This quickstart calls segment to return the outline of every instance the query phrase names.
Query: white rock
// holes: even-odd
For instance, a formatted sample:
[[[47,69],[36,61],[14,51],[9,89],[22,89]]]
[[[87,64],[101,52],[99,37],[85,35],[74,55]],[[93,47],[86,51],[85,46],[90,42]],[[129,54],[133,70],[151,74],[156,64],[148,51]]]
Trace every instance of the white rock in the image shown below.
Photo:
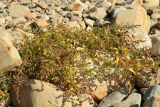
[[[26,16],[24,15],[30,11],[28,7],[21,5],[17,3],[13,3],[15,2],[11,3],[9,7],[8,6],[9,15],[13,17],[17,17]]]
[[[93,18],[94,18],[100,21],[103,20],[103,19],[107,14],[105,9],[103,8],[97,8],[95,12],[90,13],[90,17]]]
[[[141,49],[139,48],[143,48],[147,49],[152,48],[152,45],[150,37],[149,38],[148,34],[146,30],[144,30],[144,28],[137,26],[138,27],[133,27],[128,30],[128,33],[130,37],[131,42],[134,43],[136,48]]]
[[[0,59],[0,73],[2,73],[8,70],[10,70],[17,66],[20,66],[22,64],[22,60],[17,50],[13,45],[11,41],[11,39],[10,34],[6,31],[1,29],[0,32],[0,54],[1,52]]]
[[[84,20],[87,25],[91,27],[93,27],[94,23],[94,20],[89,19],[85,18]]]

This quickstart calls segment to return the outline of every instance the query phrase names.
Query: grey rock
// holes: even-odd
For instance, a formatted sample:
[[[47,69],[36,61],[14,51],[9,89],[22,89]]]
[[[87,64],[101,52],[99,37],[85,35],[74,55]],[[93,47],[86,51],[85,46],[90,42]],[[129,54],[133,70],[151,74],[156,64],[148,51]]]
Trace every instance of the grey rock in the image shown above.
[[[102,98],[104,99],[100,102],[99,107],[108,107],[112,106],[116,103],[121,102],[126,96],[127,98],[127,96],[129,93],[129,91],[125,89],[121,89],[113,92],[109,95],[104,98]]]
[[[114,19],[120,11],[126,10],[126,8],[122,6],[115,8],[114,12],[112,16]]]
[[[145,102],[142,107],[159,107],[160,103],[160,96],[154,96],[152,97]]]
[[[141,95],[138,93],[131,93],[133,94],[129,95],[127,99],[121,102],[114,104],[113,107],[140,107],[141,103]]]
[[[143,100],[146,100],[152,98],[154,96],[156,96],[160,94],[160,85],[155,85],[151,87],[146,91],[146,92],[143,97]]]
[[[145,94],[143,98],[144,102],[143,106],[141,107],[159,107],[160,103],[160,85],[157,85],[150,87]]]

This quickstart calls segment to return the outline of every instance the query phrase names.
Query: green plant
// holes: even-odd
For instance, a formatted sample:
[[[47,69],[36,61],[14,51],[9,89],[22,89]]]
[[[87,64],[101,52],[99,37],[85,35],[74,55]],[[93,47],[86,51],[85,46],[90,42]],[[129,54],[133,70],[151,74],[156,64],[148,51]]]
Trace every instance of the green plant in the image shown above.
[[[35,36],[31,41],[26,40],[26,43],[20,48],[19,52],[23,60],[23,64],[15,71],[8,74],[6,78],[11,78],[14,85],[19,84],[19,81],[23,81],[25,79],[39,79],[44,81],[48,81],[58,86],[58,87],[66,92],[66,94],[78,94],[83,93],[90,92],[89,84],[93,82],[93,79],[105,80],[105,74],[109,74],[111,72],[106,72],[106,69],[114,68],[115,72],[115,76],[121,74],[125,77],[133,78],[141,74],[145,70],[156,71],[158,67],[151,59],[151,55],[149,50],[139,50],[135,49],[133,45],[128,43],[129,42],[125,39],[127,35],[127,28],[116,26],[108,26],[104,28],[94,28],[90,31],[84,30],[73,30],[63,25],[61,25],[56,28],[49,28],[46,32],[42,32],[39,30],[35,32]]]

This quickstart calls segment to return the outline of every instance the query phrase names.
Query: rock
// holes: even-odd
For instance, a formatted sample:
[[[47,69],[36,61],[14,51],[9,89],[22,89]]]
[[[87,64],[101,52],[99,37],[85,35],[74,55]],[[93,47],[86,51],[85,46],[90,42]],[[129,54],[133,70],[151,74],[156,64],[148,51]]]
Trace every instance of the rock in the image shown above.
[[[80,29],[81,27],[77,21],[74,21],[66,23],[69,27],[77,29],[77,28]]]
[[[156,36],[160,36],[160,31],[159,30],[155,30],[155,34]]]
[[[131,93],[133,94],[129,95],[127,99],[121,102],[114,104],[113,107],[140,107],[141,103],[141,95],[138,93]]]
[[[31,0],[21,0],[20,2],[23,4],[31,3]]]
[[[6,21],[11,22],[13,21],[13,18],[10,16],[6,16],[5,19]]]
[[[0,3],[0,8],[5,8],[6,6],[1,0]]]
[[[48,26],[48,22],[43,18],[39,18],[41,19],[38,19],[36,23],[37,23],[37,25],[41,28],[46,28],[44,27]]]
[[[83,101],[81,107],[94,107],[94,106],[93,102],[92,105],[89,100],[85,100],[87,101]]]
[[[18,89],[14,88],[12,89],[11,96],[11,100],[13,104],[13,106],[18,107],[41,107],[45,105],[47,107],[61,107],[62,105],[63,96],[62,98],[63,92],[59,90],[57,90],[57,87],[51,84],[46,82],[42,82],[38,80],[28,80],[24,82]],[[19,98],[20,104],[17,99],[17,95],[16,92],[20,93],[18,94]]]
[[[157,24],[157,22],[151,26],[150,31],[151,34],[155,34],[156,29],[157,30],[160,30],[160,23],[158,22]]]
[[[25,17],[30,20],[33,19],[35,19],[37,16],[38,15],[34,12],[29,12],[25,14]]]
[[[0,18],[0,25],[4,25],[5,23],[5,18]]]
[[[62,107],[96,107],[94,106],[95,104],[95,103],[91,96],[87,94],[81,94],[78,96],[73,96],[67,99],[68,100],[70,100],[65,102],[64,101],[64,106]]]
[[[9,15],[13,17],[19,17],[26,16],[24,15],[30,11],[28,7],[21,5],[17,3],[13,3],[15,2],[11,3],[9,7],[8,6]]]
[[[133,1],[132,4],[135,4],[141,6],[143,5],[143,0],[131,0]]]
[[[154,96],[152,97],[144,103],[142,107],[159,107],[160,103],[160,96]]]
[[[72,16],[70,20],[71,21],[82,21],[82,18],[78,16]]]
[[[150,32],[148,32],[152,34],[153,32],[151,32],[152,31],[152,26],[156,25],[157,22],[157,20],[150,19],[150,22],[151,22],[151,28],[150,28]],[[155,27],[153,31],[155,30]],[[155,33],[155,32],[154,32]]]
[[[10,34],[5,30],[2,30],[1,28],[0,33],[0,54],[1,52],[0,59],[0,74],[2,74],[6,71],[10,70],[17,66],[20,66],[22,64],[22,60],[17,50],[13,45],[10,38]]]
[[[94,20],[89,19],[85,18],[84,19],[85,22],[88,26],[93,27],[94,23]]]
[[[160,93],[160,85],[153,85],[155,86],[151,86],[146,92],[143,97],[143,100],[145,100],[149,99],[154,96],[158,96]]]
[[[40,14],[42,15],[38,16],[46,20],[47,21],[49,21],[50,17],[50,16],[44,14]]]
[[[86,25],[84,21],[78,21],[78,22],[82,29],[85,29],[86,27]]]
[[[27,22],[27,19],[24,17],[19,17],[13,20],[14,25],[22,24],[23,23]]]
[[[25,38],[29,38],[30,39],[34,37],[34,34],[27,32],[23,31],[22,29],[16,28],[15,27],[15,31],[21,35]]]
[[[127,98],[127,96],[129,93],[129,91],[125,89],[121,89],[113,92],[109,95],[104,98],[103,99],[100,103],[98,107],[110,107],[114,105],[116,103],[121,102],[126,96]]]
[[[97,8],[95,12],[91,12],[89,15],[90,17],[99,21],[103,20],[103,17],[104,19],[107,14],[105,9],[103,8]]]
[[[42,9],[46,9],[47,7],[47,5],[45,1],[44,0],[40,0],[35,4],[38,4],[36,5]]]
[[[0,102],[0,107],[5,107],[5,101],[3,100],[1,101]]]
[[[150,87],[145,94],[143,98],[144,102],[143,106],[141,107],[159,107],[160,101],[160,85],[157,85]]]
[[[114,7],[117,1],[118,0],[108,0],[108,3],[109,1],[112,5]]]
[[[69,9],[73,11],[81,11],[81,12],[86,9],[87,9],[87,5],[86,5],[82,2],[80,1],[82,0],[76,0],[68,6],[68,10]]]
[[[159,6],[159,0],[145,0],[143,6],[147,8],[149,8]]]
[[[151,38],[152,40],[152,53],[155,55],[160,55],[160,36],[155,36]]]
[[[144,95],[148,89],[149,88],[142,88],[141,87],[140,92],[143,97]]]
[[[60,24],[62,24],[63,20],[63,17],[61,15],[57,14],[55,14],[55,15],[51,17],[51,21],[54,26],[55,27]]]
[[[126,26],[138,25],[144,27],[145,30],[148,31],[150,30],[150,22],[149,20],[146,12],[145,9],[138,5],[132,4],[131,5],[127,5],[125,8],[127,9],[125,11],[125,9],[119,12],[116,17],[115,22],[115,24],[119,25]]]
[[[151,15],[151,18],[154,20],[158,20],[156,19],[160,18],[160,14],[156,13],[155,13]]]
[[[72,103],[70,102],[65,102],[64,105],[64,107],[72,107]]]
[[[111,2],[108,2],[108,0],[103,0],[102,3],[99,4],[99,7],[101,7],[105,9],[106,10],[107,10],[112,6]]]
[[[130,42],[134,44],[137,49],[145,48],[146,49],[152,48],[152,45],[151,40],[147,32],[144,28],[140,26],[135,26],[137,27],[132,27],[128,30],[129,40]]]
[[[114,9],[114,12],[112,16],[114,19],[120,11],[126,10],[126,8],[122,6],[121,6],[119,7],[118,7]]]
[[[97,101],[102,100],[102,98],[103,98],[107,95],[115,90],[119,89],[120,87],[124,87],[130,90],[134,89],[133,88],[133,83],[132,78],[131,80],[129,76],[129,78],[123,75],[115,75],[116,70],[111,68],[110,69],[106,69],[105,73],[107,74],[107,73],[110,75],[106,75],[106,79],[100,82],[101,81],[95,80],[94,80],[92,84],[91,83],[90,87],[92,90],[92,96],[94,96],[94,100]],[[111,87],[113,88],[110,88]]]
[[[94,96],[94,99],[97,100],[102,100],[108,93],[108,88],[105,81],[104,81],[101,83],[98,82],[100,81],[94,80],[95,85],[96,83],[96,88],[95,89],[91,88],[95,91],[92,92],[92,96]]]

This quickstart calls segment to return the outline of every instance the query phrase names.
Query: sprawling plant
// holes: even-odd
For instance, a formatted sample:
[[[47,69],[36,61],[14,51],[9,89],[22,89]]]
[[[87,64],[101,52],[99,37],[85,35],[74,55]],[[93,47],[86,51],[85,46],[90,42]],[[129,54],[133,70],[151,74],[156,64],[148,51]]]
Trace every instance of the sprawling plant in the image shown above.
[[[127,28],[125,28],[114,26],[109,26],[102,28],[94,28],[88,31],[86,30],[74,30],[65,26],[61,25],[56,28],[50,28],[44,32],[39,31],[35,33],[35,37],[31,40],[26,40],[25,45],[24,43],[19,51],[21,56],[23,60],[23,64],[17,70],[7,74],[6,76],[8,84],[9,84],[7,88],[3,88],[0,92],[0,96],[6,92],[5,90],[9,90],[9,86],[20,84],[23,80],[28,79],[38,79],[52,83],[56,85],[67,93],[80,94],[80,93],[89,92],[90,88],[89,86],[93,81],[94,79],[105,80],[107,75],[111,74],[110,69],[113,69],[112,75],[122,75],[128,78],[134,78],[141,75],[145,70],[147,70],[155,72],[157,69],[157,63],[152,60],[150,50],[140,50],[135,49],[134,45],[130,44],[125,38],[127,37]],[[7,83],[2,82],[1,87]]]

